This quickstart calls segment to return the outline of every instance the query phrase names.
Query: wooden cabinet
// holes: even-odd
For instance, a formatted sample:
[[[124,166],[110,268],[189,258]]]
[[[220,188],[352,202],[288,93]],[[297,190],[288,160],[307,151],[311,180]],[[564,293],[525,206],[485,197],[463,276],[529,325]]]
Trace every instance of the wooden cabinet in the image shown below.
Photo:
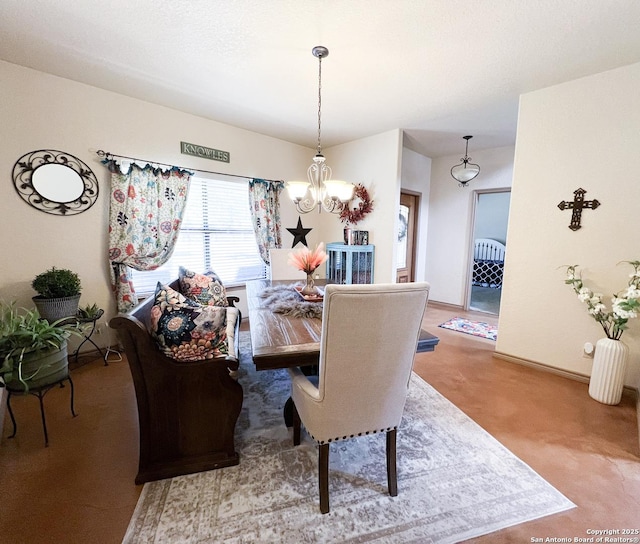
[[[374,245],[346,245],[340,242],[327,244],[327,250],[328,258],[326,262],[326,275],[327,283],[348,284],[368,284],[373,283],[374,267]]]

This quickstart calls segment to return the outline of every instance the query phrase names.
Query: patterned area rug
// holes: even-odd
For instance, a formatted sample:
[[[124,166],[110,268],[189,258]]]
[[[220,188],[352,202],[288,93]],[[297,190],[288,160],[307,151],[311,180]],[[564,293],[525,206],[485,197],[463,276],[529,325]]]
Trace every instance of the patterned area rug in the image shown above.
[[[474,321],[459,317],[455,317],[439,325],[439,327],[456,331],[496,341],[498,331],[497,327],[485,322]]]
[[[398,497],[390,497],[387,492],[384,433],[332,444],[330,462],[330,514],[319,514],[317,483],[317,448],[303,432],[303,444],[293,448],[291,431],[283,424],[282,409],[290,388],[286,371],[255,371],[248,350],[248,332],[241,333],[241,369],[239,379],[246,395],[238,425],[236,446],[242,460],[238,466],[149,483],[145,485],[124,540],[127,544],[140,543],[347,543],[391,542],[454,543],[572,508],[576,506],[414,373],[398,440]]]

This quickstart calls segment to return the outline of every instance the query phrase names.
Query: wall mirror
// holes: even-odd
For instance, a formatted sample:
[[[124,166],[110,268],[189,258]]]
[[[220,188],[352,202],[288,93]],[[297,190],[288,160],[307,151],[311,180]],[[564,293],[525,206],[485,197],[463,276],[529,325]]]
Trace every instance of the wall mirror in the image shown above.
[[[68,153],[54,150],[36,150],[28,153],[19,158],[16,162],[13,169],[13,180],[16,190],[23,200],[38,210],[55,215],[72,215],[84,212],[94,204],[98,196],[98,182],[92,170],[81,160]]]

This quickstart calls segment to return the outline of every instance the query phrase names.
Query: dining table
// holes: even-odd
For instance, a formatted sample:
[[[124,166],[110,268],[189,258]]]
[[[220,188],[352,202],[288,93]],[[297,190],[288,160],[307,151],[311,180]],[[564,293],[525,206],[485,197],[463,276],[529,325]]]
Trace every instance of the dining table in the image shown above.
[[[249,324],[253,361],[257,370],[266,370],[317,365],[319,361],[322,320],[316,317],[300,317],[274,311],[269,301],[270,297],[263,296],[272,286],[289,285],[293,291],[296,280],[269,280],[263,279],[246,282],[247,303],[249,312]],[[439,342],[439,338],[425,330],[421,330],[417,345],[417,352],[433,351]],[[315,282],[321,293],[326,285],[325,280],[320,279]]]
[[[257,371],[281,369],[292,367],[302,367],[303,372],[310,375],[317,374],[317,366],[319,362],[322,321],[319,317],[304,317],[273,311],[271,296],[277,291],[279,286],[288,286],[294,292],[297,280],[249,280],[246,284],[247,303],[249,312],[249,326],[253,361]],[[425,330],[421,330],[417,346],[416,352],[434,351],[440,339]],[[293,403],[290,397],[283,408],[284,421],[287,427],[291,427],[293,419]],[[326,284],[326,280],[316,280],[316,285],[322,294]],[[316,312],[320,317],[322,312]]]

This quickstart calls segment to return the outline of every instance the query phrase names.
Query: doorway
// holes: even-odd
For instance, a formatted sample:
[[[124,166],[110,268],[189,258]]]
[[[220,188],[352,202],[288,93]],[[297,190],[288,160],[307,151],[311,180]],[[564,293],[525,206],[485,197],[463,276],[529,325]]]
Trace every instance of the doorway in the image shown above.
[[[415,259],[416,249],[415,244],[418,221],[419,200],[420,198],[419,194],[403,191],[400,195],[399,224],[399,228],[397,240],[397,250],[396,283],[405,283],[414,281],[415,275]]]
[[[502,287],[502,277],[504,266],[504,258],[506,251],[506,240],[511,190],[507,189],[485,190],[474,191],[474,217],[471,241],[470,260],[471,264],[469,274],[467,304],[465,309],[483,312],[495,315],[499,315]]]

